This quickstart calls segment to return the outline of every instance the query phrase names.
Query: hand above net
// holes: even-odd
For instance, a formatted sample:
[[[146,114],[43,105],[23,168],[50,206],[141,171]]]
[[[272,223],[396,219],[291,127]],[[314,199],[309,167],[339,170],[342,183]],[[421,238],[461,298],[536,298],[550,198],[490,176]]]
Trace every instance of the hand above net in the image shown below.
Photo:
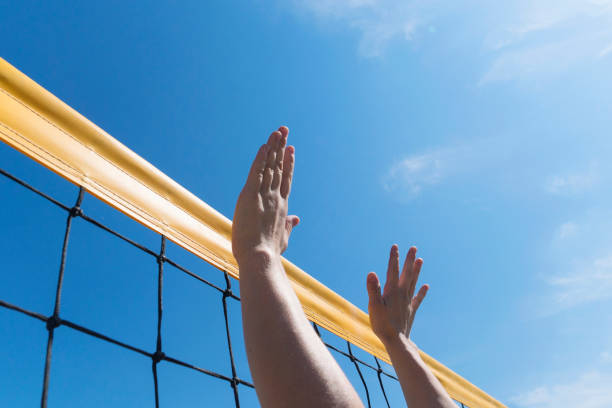
[[[415,315],[429,288],[429,285],[423,285],[414,297],[414,293],[423,262],[421,258],[416,259],[416,247],[410,247],[400,275],[399,268],[399,253],[397,245],[392,245],[389,259],[386,284],[382,293],[379,279],[374,272],[370,272],[367,277],[367,287],[369,298],[369,312],[372,329],[384,345],[389,355],[401,385],[407,405],[411,408],[450,408],[455,406],[448,394],[421,358],[417,347],[410,339],[410,334]]]
[[[287,216],[288,206],[288,200],[291,188],[295,159],[295,150],[293,146],[286,146],[289,129],[283,126],[271,134],[266,144],[261,146],[252,165],[245,185],[239,196],[234,216],[232,236],[232,247],[234,255],[239,263],[243,259],[263,253],[269,256],[279,256],[287,247],[291,229],[299,223],[299,218],[295,216]]]
[[[245,343],[249,364],[259,400],[262,407],[291,407],[295,408],[326,407],[363,407],[358,395],[334,359],[308,322],[298,299],[283,267],[281,255],[287,247],[292,228],[300,222],[296,216],[288,216],[288,198],[290,193],[294,167],[294,147],[285,145],[289,131],[285,126],[270,135],[267,143],[260,148],[252,165],[245,185],[239,196],[234,216],[232,235],[232,249],[239,266],[241,302]]]
[[[429,285],[423,285],[415,297],[414,292],[423,262],[421,258],[416,259],[417,247],[410,247],[400,275],[399,270],[399,251],[397,245],[393,245],[390,252],[386,282],[382,293],[379,279],[375,272],[370,272],[367,277],[367,286],[369,298],[369,313],[372,328],[381,341],[385,344],[395,340],[399,336],[403,336],[408,340],[415,315],[428,290]]]

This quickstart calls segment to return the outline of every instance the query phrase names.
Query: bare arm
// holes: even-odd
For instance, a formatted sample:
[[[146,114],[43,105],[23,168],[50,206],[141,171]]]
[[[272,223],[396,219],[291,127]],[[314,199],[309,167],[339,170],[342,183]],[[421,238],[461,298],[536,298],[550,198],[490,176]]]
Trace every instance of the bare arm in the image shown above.
[[[399,251],[397,245],[393,245],[391,249],[386,283],[382,295],[379,279],[374,272],[368,273],[367,282],[370,320],[373,330],[386,347],[400,382],[407,404],[411,408],[457,408],[440,383],[421,359],[416,346],[409,337],[415,314],[426,294],[428,289],[428,285],[423,285],[414,297],[414,292],[423,261],[419,258],[415,260],[417,250],[413,246],[408,252],[401,274],[399,272]]]
[[[261,147],[254,161],[246,183],[239,197],[235,211],[232,234],[232,250],[239,265],[244,335],[248,359],[259,400],[263,407],[363,407],[356,392],[334,359],[309,324],[281,263],[281,253],[286,249],[292,228],[300,221],[297,217],[287,215],[294,164],[294,147],[286,147],[288,128],[282,127],[277,131],[272,133],[267,143]]]

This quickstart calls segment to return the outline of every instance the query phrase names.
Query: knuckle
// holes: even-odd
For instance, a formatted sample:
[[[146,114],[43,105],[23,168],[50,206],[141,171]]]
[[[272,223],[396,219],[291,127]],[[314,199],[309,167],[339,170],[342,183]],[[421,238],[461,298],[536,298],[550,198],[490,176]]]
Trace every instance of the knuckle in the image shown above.
[[[263,201],[265,208],[267,208],[276,209],[280,207],[280,195],[278,191],[272,190],[273,191],[266,192],[263,196]]]

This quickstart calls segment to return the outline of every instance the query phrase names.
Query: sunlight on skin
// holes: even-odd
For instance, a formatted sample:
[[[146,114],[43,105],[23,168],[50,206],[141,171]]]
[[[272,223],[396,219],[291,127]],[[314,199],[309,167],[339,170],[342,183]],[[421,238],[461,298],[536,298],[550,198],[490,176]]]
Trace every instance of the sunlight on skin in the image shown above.
[[[382,295],[380,291],[380,283],[376,273],[370,272],[367,277],[368,293],[370,297],[369,310],[372,328],[379,338],[391,341],[394,336],[401,334],[408,338],[414,319],[417,310],[425,296],[429,287],[428,285],[423,285],[418,292],[417,296],[413,297],[416,283],[423,263],[421,258],[415,260],[417,250],[415,246],[409,249],[400,277],[399,271],[399,251],[397,245],[393,245],[391,249],[386,283]]]
[[[416,259],[417,247],[411,247],[408,252],[400,276],[399,269],[399,250],[397,245],[393,245],[390,252],[386,283],[382,294],[380,282],[376,273],[370,272],[367,277],[367,287],[369,298],[369,303],[368,307],[372,329],[385,346],[399,379],[408,407],[443,407],[448,408],[456,406],[439,382],[421,359],[417,347],[410,339],[410,333],[416,312],[427,293],[429,286],[424,284],[419,290],[415,297],[414,294],[423,262],[421,258]]]
[[[287,214],[295,161],[295,148],[286,145],[289,131],[285,126],[270,135],[268,142],[259,149],[236,205],[232,233],[232,250],[239,265],[244,333],[248,359],[259,400],[264,407],[363,407],[357,393],[323,343],[310,326],[282,266],[281,255],[287,247],[291,231],[300,222],[297,216]],[[416,258],[416,247],[410,248],[400,276],[398,246],[394,245],[391,250],[385,292],[381,294],[379,281],[375,273],[369,273],[367,280],[371,321],[374,331],[385,344],[397,373],[408,404],[412,407],[454,407],[454,403],[420,358],[417,347],[408,339],[414,316],[429,287],[425,284],[413,298],[415,288],[423,261]]]
[[[257,394],[262,407],[363,407],[358,395],[334,359],[308,322],[282,266],[281,254],[286,249],[292,228],[299,223],[299,217],[287,215],[295,157],[295,148],[286,145],[289,130],[285,126],[272,133],[267,143],[259,149],[237,203],[232,230],[232,246],[234,255],[239,265],[244,334],[248,360]]]

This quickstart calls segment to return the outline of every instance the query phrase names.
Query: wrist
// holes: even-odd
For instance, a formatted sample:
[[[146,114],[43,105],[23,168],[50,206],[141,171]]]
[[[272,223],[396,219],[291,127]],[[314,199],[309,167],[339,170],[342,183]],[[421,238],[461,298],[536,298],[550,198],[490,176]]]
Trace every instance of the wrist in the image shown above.
[[[403,354],[407,352],[411,355],[415,357],[419,357],[418,347],[416,345],[410,338],[399,332],[398,334],[381,340],[387,351],[390,356],[399,353]]]
[[[272,264],[277,261],[280,261],[280,255],[269,249],[264,247],[256,247],[245,251],[240,251],[240,253],[235,255],[236,260],[238,264],[239,268],[247,266],[256,266],[262,268],[264,268]]]

